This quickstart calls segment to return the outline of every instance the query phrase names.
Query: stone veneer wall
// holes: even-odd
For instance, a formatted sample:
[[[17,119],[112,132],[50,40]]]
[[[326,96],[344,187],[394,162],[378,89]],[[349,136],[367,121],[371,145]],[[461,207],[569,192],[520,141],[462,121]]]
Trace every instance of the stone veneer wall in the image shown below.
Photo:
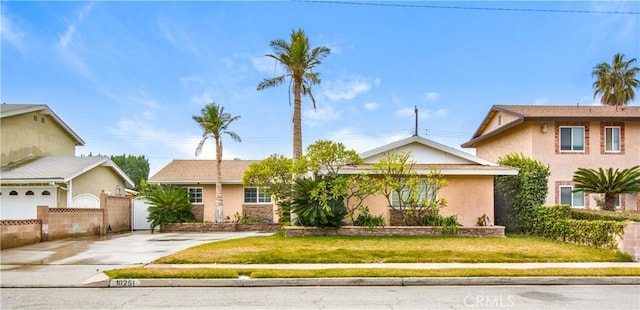
[[[41,221],[36,219],[29,220],[0,220],[0,248],[5,249],[27,245],[41,242]]]
[[[634,261],[640,261],[640,222],[629,222],[625,224],[623,237],[618,246],[619,250],[627,253],[633,257]]]
[[[373,228],[354,226],[344,226],[340,228],[324,228],[288,226],[285,229],[285,237],[308,236],[334,236],[338,235],[357,236],[420,236],[443,235],[442,227],[412,226],[393,226]],[[504,237],[504,226],[487,226],[485,227],[459,227],[457,236],[485,236]]]
[[[226,223],[212,223],[209,222],[205,223],[174,223],[162,225],[160,229],[161,232],[237,232],[246,231],[269,232],[278,232],[281,228],[281,224],[277,223],[258,223],[248,224]]]
[[[248,205],[246,204],[242,206],[243,212],[245,216],[250,216],[256,218],[261,222],[273,223],[273,205],[269,204],[254,204]]]

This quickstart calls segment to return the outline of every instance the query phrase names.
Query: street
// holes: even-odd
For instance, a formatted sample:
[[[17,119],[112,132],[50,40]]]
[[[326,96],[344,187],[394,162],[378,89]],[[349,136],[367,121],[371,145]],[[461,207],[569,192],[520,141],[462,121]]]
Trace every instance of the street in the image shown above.
[[[556,286],[432,286],[410,287],[301,287],[227,288],[56,288],[5,288],[0,291],[2,309],[173,309],[546,309],[640,309],[640,286],[627,286],[611,285],[594,286],[580,285],[575,286],[560,285]]]

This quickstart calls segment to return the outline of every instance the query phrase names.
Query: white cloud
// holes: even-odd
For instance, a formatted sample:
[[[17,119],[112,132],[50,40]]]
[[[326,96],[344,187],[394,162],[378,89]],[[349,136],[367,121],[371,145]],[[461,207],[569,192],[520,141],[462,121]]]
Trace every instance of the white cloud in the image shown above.
[[[424,95],[425,100],[433,102],[439,99],[441,95],[436,92],[429,92]]]
[[[367,151],[407,137],[407,133],[403,133],[388,135],[384,135],[368,136],[357,133],[350,128],[344,128],[337,131],[330,133],[327,139],[343,143],[347,149],[352,149],[360,153]]]
[[[372,88],[372,84],[379,85],[380,83],[379,79],[368,79],[357,76],[352,76],[350,77],[344,77],[334,81],[327,81],[324,85],[324,95],[329,99],[334,101],[345,100],[350,100],[363,93],[367,92]]]
[[[342,111],[335,110],[332,106],[328,105],[324,105],[315,110],[313,109],[307,109],[303,111],[303,115],[305,119],[304,123],[309,125],[314,126],[321,123],[333,120],[336,120],[341,118]]]
[[[254,69],[261,73],[268,75],[278,76],[283,73],[283,68],[277,63],[275,59],[262,55],[250,58],[251,59],[251,63]],[[269,53],[264,53],[267,54]]]
[[[434,116],[438,118],[441,118],[446,116],[447,114],[448,116],[448,110],[446,109],[439,109],[434,112]]]
[[[2,41],[7,42],[19,50],[23,52],[24,46],[24,40],[25,35],[14,23],[13,19],[7,15],[5,7],[1,7],[0,14],[0,18],[1,22],[0,27],[0,33]]]
[[[369,102],[364,104],[365,109],[372,111],[377,110],[380,106],[381,105],[375,102]]]
[[[447,109],[430,110],[428,109],[424,110],[418,109],[418,115],[419,119],[427,119],[433,117],[440,118],[444,117],[449,114]],[[403,108],[396,111],[395,116],[401,118],[415,118],[415,108]]]
[[[95,4],[94,2],[84,4],[76,13],[76,16],[74,20],[68,24],[65,32],[59,38],[58,43],[58,47],[64,50],[71,44],[78,25],[82,23],[85,18],[90,12]]]
[[[542,98],[536,98],[534,104],[537,105],[545,105],[549,104],[550,100],[548,98],[544,97]]]

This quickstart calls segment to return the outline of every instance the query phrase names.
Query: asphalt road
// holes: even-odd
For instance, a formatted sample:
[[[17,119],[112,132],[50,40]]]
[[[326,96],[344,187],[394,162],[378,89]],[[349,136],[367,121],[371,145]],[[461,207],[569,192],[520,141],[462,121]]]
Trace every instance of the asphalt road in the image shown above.
[[[147,309],[331,309],[533,309],[568,309],[593,310],[621,309],[625,310],[640,309],[640,286],[627,285],[621,286],[610,285],[598,286],[583,285],[537,286],[434,286],[412,287],[300,287],[226,288],[94,288],[3,289],[0,292],[2,309]]]

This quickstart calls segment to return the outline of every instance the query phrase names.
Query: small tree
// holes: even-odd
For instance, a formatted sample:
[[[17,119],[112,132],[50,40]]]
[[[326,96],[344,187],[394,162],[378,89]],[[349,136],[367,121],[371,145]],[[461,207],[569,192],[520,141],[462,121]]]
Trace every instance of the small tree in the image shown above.
[[[152,233],[156,227],[165,224],[172,223],[191,222],[195,221],[195,217],[192,211],[192,205],[190,201],[189,194],[185,188],[180,188],[171,186],[166,188],[158,189],[152,191],[146,195],[146,199],[151,205],[148,209],[149,213],[147,219],[150,222]]]
[[[609,168],[605,170],[601,168],[597,169],[580,168],[574,173],[573,180],[575,184],[574,191],[583,191],[587,193],[597,193],[604,194],[604,205],[601,209],[611,211],[615,210],[615,200],[618,195],[625,193],[640,192],[640,166],[634,166],[634,167],[621,170],[617,169]]]
[[[365,199],[377,193],[381,189],[378,181],[366,174],[363,173],[351,176],[345,176],[346,186],[345,206],[347,209],[347,213],[352,223],[355,223],[357,218],[355,216],[356,211],[366,210],[369,214],[368,207],[364,203]]]

